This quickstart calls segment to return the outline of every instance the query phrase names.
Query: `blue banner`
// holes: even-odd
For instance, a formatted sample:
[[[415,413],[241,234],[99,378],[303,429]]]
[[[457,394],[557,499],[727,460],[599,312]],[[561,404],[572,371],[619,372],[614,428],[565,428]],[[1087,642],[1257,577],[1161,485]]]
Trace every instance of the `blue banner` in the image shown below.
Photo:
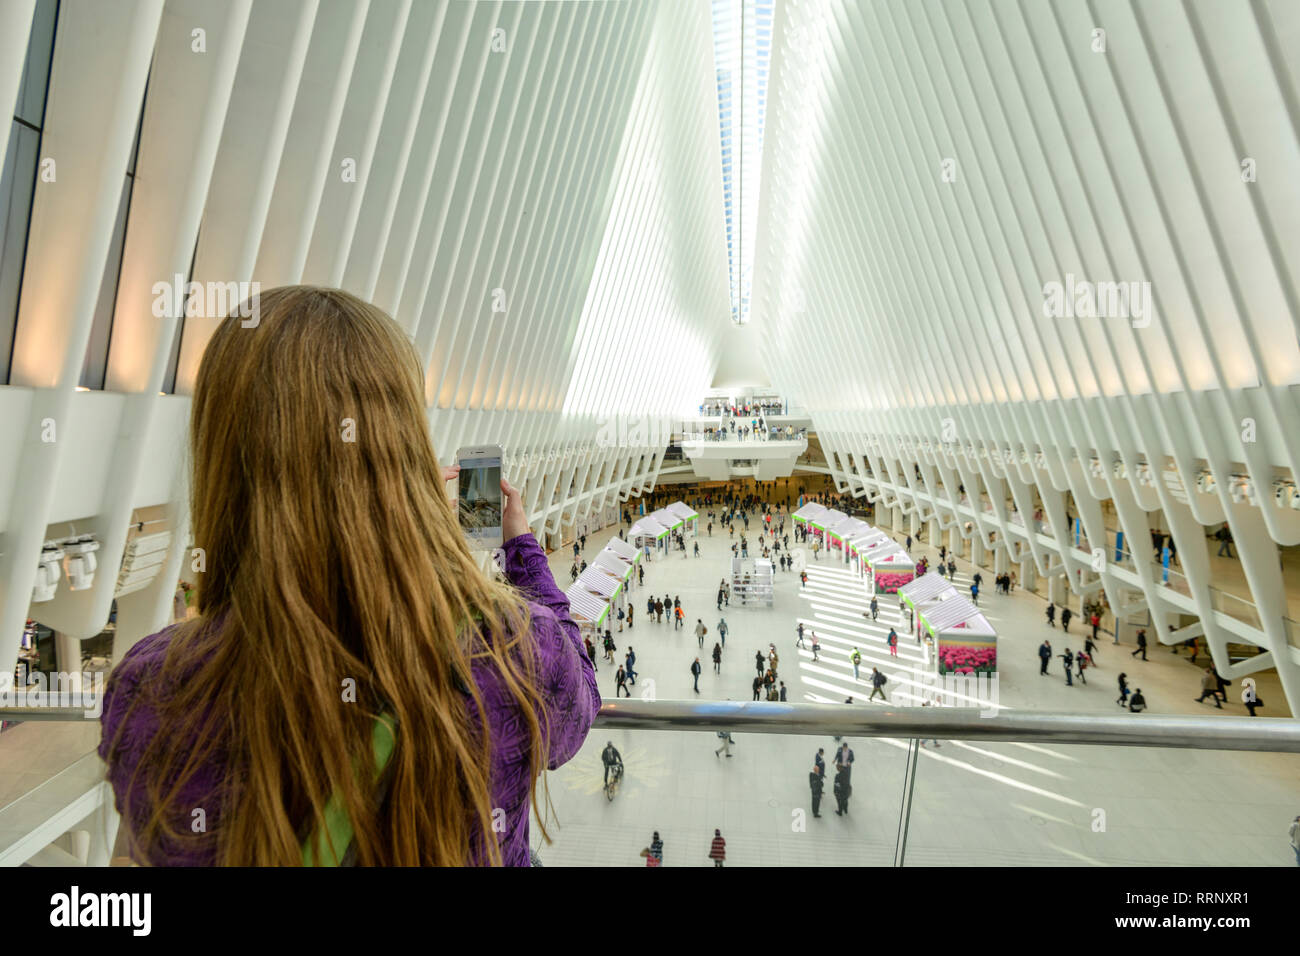
[[[1115,562],[1118,563],[1122,562],[1124,557],[1123,550],[1123,531],[1118,531],[1116,535],[1116,539]]]
[[[1167,545],[1162,548],[1162,565],[1163,569],[1162,576],[1162,583],[1167,584],[1169,579],[1169,569],[1171,553],[1170,549]]]

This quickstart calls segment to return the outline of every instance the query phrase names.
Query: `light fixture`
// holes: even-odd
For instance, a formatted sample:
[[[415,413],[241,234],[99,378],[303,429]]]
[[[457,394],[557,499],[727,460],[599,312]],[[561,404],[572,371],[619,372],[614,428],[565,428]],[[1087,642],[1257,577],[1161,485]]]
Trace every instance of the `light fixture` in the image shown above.
[[[66,553],[56,544],[49,541],[43,546],[32,598],[34,603],[52,600],[56,592],[61,571],[60,564]]]
[[[65,567],[71,589],[78,590],[92,587],[98,562],[94,554],[101,546],[91,535],[83,535],[64,545],[67,556]]]

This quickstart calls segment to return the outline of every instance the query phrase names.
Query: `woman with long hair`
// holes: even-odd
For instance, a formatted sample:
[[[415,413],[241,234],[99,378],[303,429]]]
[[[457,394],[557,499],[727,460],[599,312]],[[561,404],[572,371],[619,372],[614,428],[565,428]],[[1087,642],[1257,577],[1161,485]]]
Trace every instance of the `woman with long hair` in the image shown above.
[[[259,324],[244,328],[238,315],[223,320],[206,348],[194,391],[190,437],[193,553],[203,557],[194,618],[143,639],[124,656],[108,682],[100,748],[136,861],[157,865],[529,865],[529,815],[542,769],[557,767],[577,753],[600,705],[593,669],[543,551],[527,528],[520,493],[503,480],[503,585],[477,566],[445,488],[458,469],[441,469],[430,441],[420,361],[402,330],[380,310],[342,291],[289,286],[261,294]]]

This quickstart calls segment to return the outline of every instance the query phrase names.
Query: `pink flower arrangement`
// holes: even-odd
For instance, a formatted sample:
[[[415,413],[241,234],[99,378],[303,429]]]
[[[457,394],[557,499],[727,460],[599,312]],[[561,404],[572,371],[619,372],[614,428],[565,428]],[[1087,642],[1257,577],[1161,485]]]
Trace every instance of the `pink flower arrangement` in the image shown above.
[[[911,582],[914,578],[914,572],[909,570],[904,572],[899,571],[891,572],[886,572],[877,571],[875,575],[875,587],[876,593],[896,593],[898,588]]]
[[[939,674],[954,672],[961,674],[993,674],[996,670],[996,647],[976,647],[947,644],[941,644],[938,650]]]

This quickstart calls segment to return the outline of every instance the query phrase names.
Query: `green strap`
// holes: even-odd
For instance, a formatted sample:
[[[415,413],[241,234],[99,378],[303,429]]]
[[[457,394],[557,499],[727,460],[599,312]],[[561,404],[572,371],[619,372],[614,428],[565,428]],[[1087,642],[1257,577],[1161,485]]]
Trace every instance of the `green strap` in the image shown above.
[[[354,836],[354,828],[340,794],[336,791],[331,797],[324,810],[324,828],[315,830],[304,843],[302,849],[303,866],[338,866],[351,844]],[[395,723],[389,715],[381,715],[374,723],[372,742],[375,761],[374,778],[378,779],[387,765],[395,745]]]

